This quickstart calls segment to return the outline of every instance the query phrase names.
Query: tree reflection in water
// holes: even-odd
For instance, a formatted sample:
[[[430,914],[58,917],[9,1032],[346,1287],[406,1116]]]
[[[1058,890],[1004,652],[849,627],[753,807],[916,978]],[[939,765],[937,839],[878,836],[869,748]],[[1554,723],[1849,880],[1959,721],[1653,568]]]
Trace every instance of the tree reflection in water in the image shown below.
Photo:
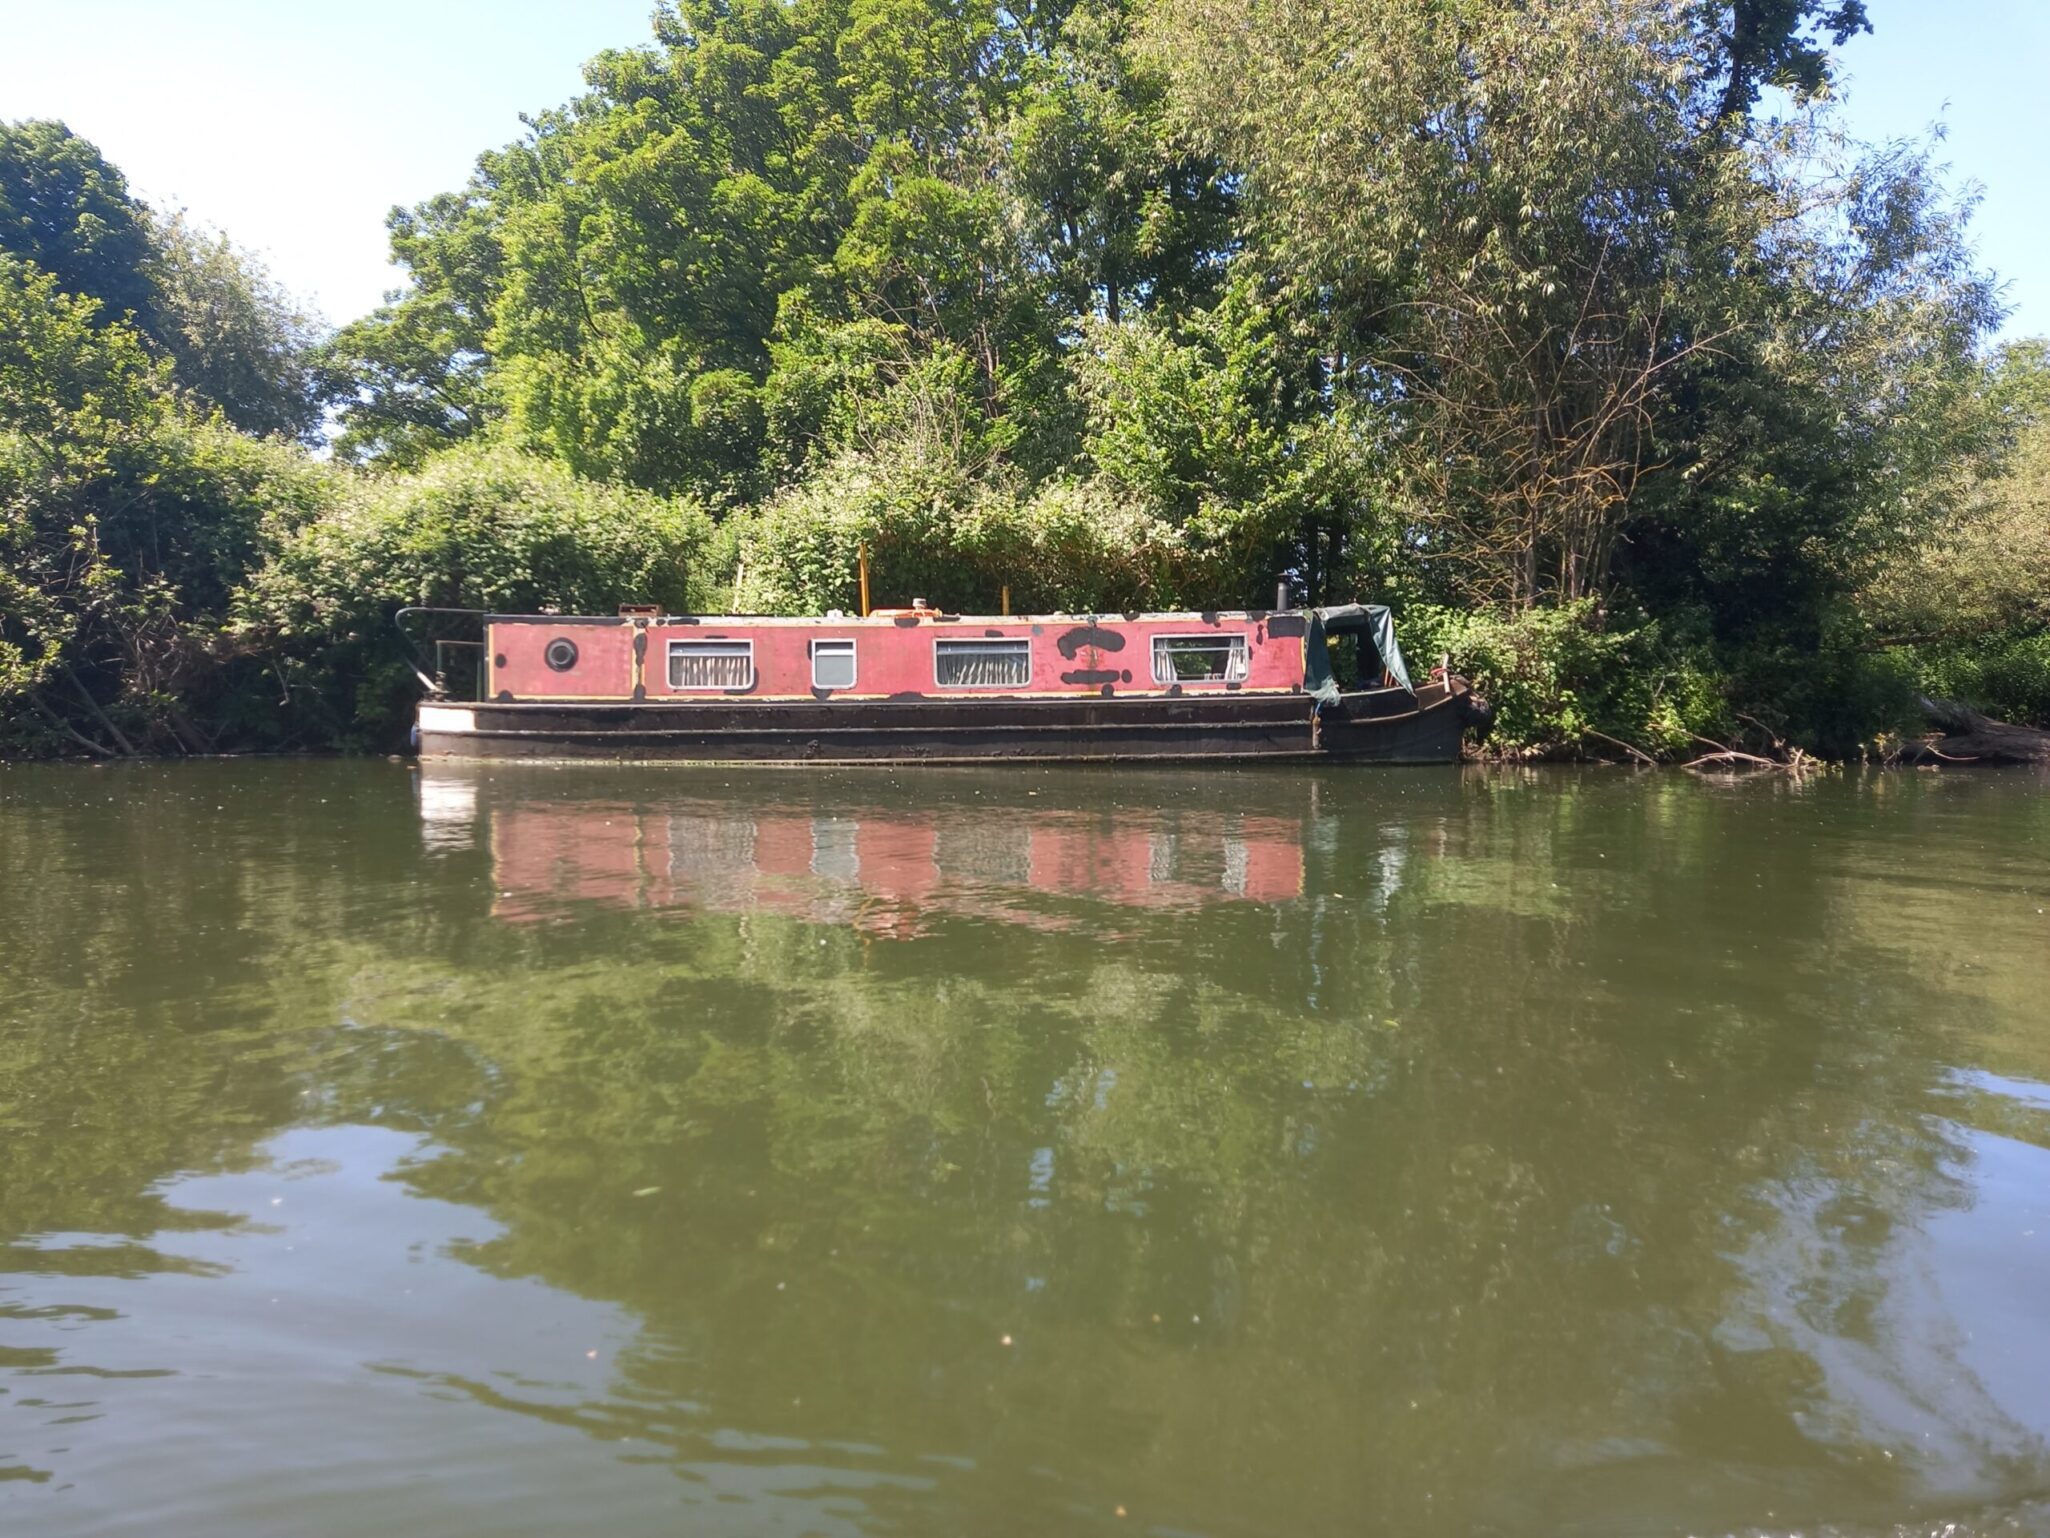
[[[218,1182],[313,1128],[385,1127],[412,1140],[376,1171],[415,1198],[388,1221],[419,1226],[420,1262],[604,1308],[623,1338],[600,1374],[551,1379],[526,1335],[479,1308],[474,1351],[337,1343],[395,1391],[456,1396],[468,1415],[523,1418],[673,1469],[739,1532],[787,1507],[794,1530],[1011,1532],[1138,1520],[1207,1533],[1785,1527],[1959,1514],[1982,1524],[2045,1488],[2050,1358],[2016,1292],[1971,1291],[1950,1249],[2041,1287],[2046,1250],[2017,1237],[2050,1165],[2049,1050],[2024,1024],[2045,983],[2041,920],[1999,900],[2027,887],[2025,852],[1902,899],[1900,879],[1946,840],[2020,851],[2044,847],[2042,798],[2007,780],[1957,790],[1902,780],[1724,791],[1658,776],[753,776],[521,769],[398,780],[381,765],[159,772],[171,795],[90,812],[36,781],[41,832],[5,845],[45,894],[7,943],[0,1090],[10,1162],[0,1207],[29,1304],[63,1302],[61,1270],[149,1272],[133,1247],[191,1254],[177,1229],[248,1222]],[[42,1364],[90,1359],[94,1327],[30,1342]],[[1980,958],[1969,1016],[1947,1009],[1959,950]],[[194,1283],[232,1298],[255,1266]],[[480,1219],[429,1233],[428,1209]]]

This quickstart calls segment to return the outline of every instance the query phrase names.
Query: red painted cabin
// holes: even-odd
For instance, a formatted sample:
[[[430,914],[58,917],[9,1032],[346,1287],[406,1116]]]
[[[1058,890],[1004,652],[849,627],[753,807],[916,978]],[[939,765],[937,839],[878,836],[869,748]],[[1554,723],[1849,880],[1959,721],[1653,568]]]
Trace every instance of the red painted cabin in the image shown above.
[[[1304,620],[1297,614],[1226,613],[1099,617],[962,618],[925,609],[840,619],[721,617],[570,618],[545,616],[491,617],[486,621],[486,699],[500,701],[756,699],[761,700],[900,700],[932,698],[1173,696],[1193,692],[1300,692],[1304,677]]]

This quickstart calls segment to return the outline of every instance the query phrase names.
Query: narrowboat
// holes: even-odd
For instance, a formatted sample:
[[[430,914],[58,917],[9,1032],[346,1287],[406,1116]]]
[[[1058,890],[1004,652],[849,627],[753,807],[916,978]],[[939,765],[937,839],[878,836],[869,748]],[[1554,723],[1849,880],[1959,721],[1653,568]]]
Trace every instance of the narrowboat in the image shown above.
[[[1245,611],[979,617],[947,613],[916,600],[911,608],[812,618],[676,615],[629,607],[613,617],[484,614],[476,699],[453,699],[440,671],[420,671],[429,691],[418,707],[415,742],[422,758],[788,763],[1162,762],[1453,763],[1468,727],[1486,725],[1487,708],[1448,670],[1413,685],[1386,609],[1375,605]]]

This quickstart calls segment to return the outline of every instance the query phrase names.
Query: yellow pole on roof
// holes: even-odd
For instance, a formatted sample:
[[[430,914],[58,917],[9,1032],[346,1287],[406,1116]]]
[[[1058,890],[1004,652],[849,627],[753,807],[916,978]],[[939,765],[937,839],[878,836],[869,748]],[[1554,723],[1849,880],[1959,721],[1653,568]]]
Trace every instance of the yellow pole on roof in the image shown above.
[[[860,608],[862,617],[867,618],[870,612],[870,601],[868,553],[864,542],[858,546],[859,584]]]
[[[1009,617],[1011,612],[1008,583],[1001,586],[1000,609],[1000,616]]]

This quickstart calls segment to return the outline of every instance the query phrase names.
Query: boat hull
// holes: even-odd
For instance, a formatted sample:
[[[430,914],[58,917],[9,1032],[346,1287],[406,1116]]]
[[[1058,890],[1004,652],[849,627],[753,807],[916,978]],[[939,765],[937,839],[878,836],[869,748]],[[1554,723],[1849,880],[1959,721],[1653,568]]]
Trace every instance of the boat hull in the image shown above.
[[[1390,689],[1344,695],[1339,710],[1314,721],[1307,694],[1214,694],[1143,698],[962,698],[859,701],[422,702],[417,723],[419,753],[430,759],[833,764],[868,763],[1330,761],[1400,764],[1451,763],[1459,758],[1463,732],[1476,715],[1463,681],[1408,692]]]

